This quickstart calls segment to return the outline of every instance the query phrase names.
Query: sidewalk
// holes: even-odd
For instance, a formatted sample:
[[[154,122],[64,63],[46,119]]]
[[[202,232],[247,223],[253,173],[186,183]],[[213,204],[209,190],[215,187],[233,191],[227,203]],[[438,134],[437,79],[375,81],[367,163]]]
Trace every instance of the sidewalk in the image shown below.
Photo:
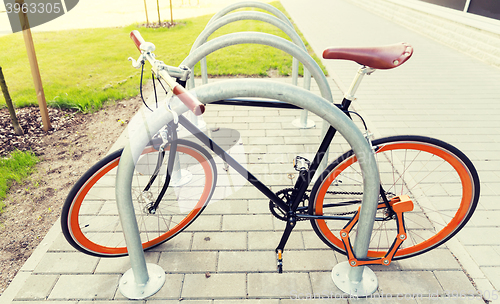
[[[491,291],[500,289],[500,241],[499,234],[500,208],[497,203],[500,186],[500,130],[498,97],[500,93],[500,70],[445,46],[357,7],[347,0],[315,1],[315,5],[305,6],[298,0],[282,0],[283,5],[318,55],[329,46],[364,46],[390,44],[403,41],[410,43],[414,48],[414,56],[403,66],[391,71],[378,71],[364,81],[357,95],[356,109],[364,114],[377,137],[401,134],[418,134],[439,138],[456,146],[471,159],[478,171],[481,183],[481,197],[476,211],[467,226],[447,245],[480,291]],[[350,83],[357,64],[341,61],[323,61],[329,72],[339,86],[345,89]],[[429,255],[427,263],[433,263]],[[402,260],[401,265],[409,263]]]
[[[416,134],[436,137],[455,145],[470,157],[481,175],[482,196],[477,210],[470,222],[458,235],[444,246],[417,257],[393,263],[388,267],[372,267],[379,281],[378,295],[385,298],[351,299],[337,299],[336,303],[448,303],[485,303],[478,295],[479,291],[491,298],[500,287],[500,242],[498,230],[500,210],[495,201],[500,188],[499,121],[500,108],[498,104],[500,71],[356,7],[345,0],[316,0],[312,6],[298,0],[282,0],[283,4],[318,55],[328,46],[387,44],[402,41],[410,42],[415,48],[415,55],[400,68],[389,71],[378,71],[366,79],[360,89],[354,106],[363,116],[376,137],[400,134]],[[247,184],[227,198],[210,205],[196,222],[173,240],[146,253],[147,261],[161,266],[166,272],[166,283],[160,291],[145,301],[127,301],[117,289],[119,277],[130,268],[129,258],[103,259],[87,256],[76,251],[65,241],[57,222],[0,298],[0,303],[100,303],[223,303],[261,303],[282,304],[308,302],[313,294],[328,298],[342,295],[330,278],[332,266],[347,259],[326,247],[317,237],[307,222],[299,222],[287,245],[283,274],[276,274],[274,249],[278,243],[284,224],[269,213],[267,200]],[[310,114],[317,127],[299,131],[290,123],[301,115],[298,110],[279,110],[236,108],[229,106],[208,106],[204,116],[209,128],[232,128],[238,130],[250,164],[255,167],[255,173],[275,191],[293,185],[287,174],[295,173],[289,161],[299,152],[318,144],[321,130],[320,119]],[[340,100],[342,94],[357,70],[357,65],[351,62],[325,62],[331,76],[330,84],[336,101]],[[469,299],[456,298],[462,291]],[[283,77],[274,81],[291,81]],[[282,150],[287,148],[288,154],[284,156]]]

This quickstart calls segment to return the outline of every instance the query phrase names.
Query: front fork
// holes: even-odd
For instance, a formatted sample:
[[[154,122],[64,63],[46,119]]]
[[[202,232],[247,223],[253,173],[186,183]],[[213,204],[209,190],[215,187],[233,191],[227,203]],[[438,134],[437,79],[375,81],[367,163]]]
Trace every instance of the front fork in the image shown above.
[[[160,147],[158,153],[158,158],[155,170],[149,182],[143,191],[147,192],[152,185],[154,181],[158,175],[164,159],[165,149],[168,144],[170,146],[168,159],[167,163],[165,181],[161,190],[154,203],[150,204],[147,211],[151,214],[155,214],[158,207],[169,186],[172,176],[177,149],[177,126],[178,126],[176,122],[172,122],[167,125],[167,136],[166,140]]]

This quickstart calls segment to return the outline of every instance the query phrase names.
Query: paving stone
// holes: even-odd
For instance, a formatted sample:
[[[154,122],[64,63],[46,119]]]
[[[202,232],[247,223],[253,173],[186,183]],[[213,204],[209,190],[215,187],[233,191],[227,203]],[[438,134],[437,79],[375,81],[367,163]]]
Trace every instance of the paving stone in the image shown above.
[[[350,298],[349,300],[349,304],[353,303],[358,304],[376,304],[381,303],[385,304],[398,303],[416,304],[417,302],[418,301],[414,298],[409,296],[405,298],[404,294],[399,297],[394,296],[391,294],[380,294],[376,292],[375,293],[371,295],[366,298]]]
[[[275,250],[281,239],[283,232],[261,231],[263,232],[253,231],[248,231],[248,246],[249,250]],[[300,233],[292,233],[286,245],[285,250],[290,249],[303,249],[304,247],[303,241]]]
[[[247,215],[223,215],[222,230],[225,231],[243,231],[266,230],[272,230],[273,228],[272,215],[256,215],[251,214]]]
[[[80,304],[136,304],[141,303],[144,301],[134,300],[121,300],[117,301],[115,300],[111,300],[109,301],[81,301],[77,303]],[[67,302],[62,302],[64,303],[66,303]],[[57,302],[60,303],[62,303],[61,302]]]
[[[113,298],[118,287],[118,281],[120,277],[119,275],[61,275],[49,296],[49,300],[79,299],[84,300],[99,299],[103,300]]]
[[[180,272],[184,273],[189,272],[205,272],[209,271],[212,272],[216,270],[217,256],[217,252],[209,252],[205,251],[203,252],[162,252],[159,260],[158,265],[164,269],[166,273],[173,272]]]
[[[247,130],[238,130],[240,134],[241,137],[265,137],[266,135],[266,130],[254,130],[251,129]]]
[[[288,271],[315,271],[322,270],[326,271],[331,270],[338,263],[335,255],[333,250],[290,250],[285,252],[283,256],[285,263],[284,268]]]
[[[68,304],[77,304],[82,303],[84,302],[79,302],[76,300],[57,301],[45,300],[40,300],[38,301],[35,300],[31,301],[16,301],[11,303],[18,304],[59,304],[63,304],[61,303]]]
[[[459,264],[449,250],[445,249],[435,249],[425,253],[418,256],[407,259],[400,261],[401,268],[404,270],[462,270]]]
[[[500,266],[500,255],[499,251],[494,248],[500,247],[500,246],[465,246],[467,251],[474,260],[478,266]]]
[[[296,153],[287,153],[283,152],[283,153],[261,154],[253,154],[249,155],[248,160],[250,164],[289,164],[292,162],[296,155]]]
[[[497,289],[495,290],[500,290],[500,267],[481,267],[481,269],[486,276],[490,281],[492,285]]]
[[[168,304],[212,304],[213,301],[211,300],[167,300],[161,299],[163,300],[153,299],[148,299],[147,303],[163,304],[163,303]]]
[[[248,209],[247,204],[247,200],[236,200],[225,199],[221,200],[218,200],[212,203],[209,203],[205,210],[204,209],[203,214],[244,214],[248,212],[247,209]]]
[[[242,273],[231,274],[217,273],[211,273],[209,277],[205,274],[186,274],[182,290],[181,296],[186,299],[203,298],[232,298],[239,297],[246,298],[246,275]]]
[[[500,217],[500,210],[476,210],[470,220],[467,224],[467,227],[486,227],[491,226],[489,227],[494,227],[498,225],[498,220]]]
[[[276,271],[276,253],[273,251],[221,251],[219,254],[218,267],[218,271],[223,272],[269,272]]]
[[[378,272],[377,277],[379,281],[379,293],[398,295],[399,294],[429,295],[435,293],[443,294],[443,290],[435,276],[431,271],[385,271],[383,272]],[[393,282],[399,282],[396,284]]]
[[[234,193],[233,193],[225,198],[229,199],[267,199],[259,190],[252,186],[245,186],[240,189]]]
[[[31,275],[24,284],[22,289],[18,292],[15,298],[17,300],[28,300],[45,299],[49,294],[58,278],[58,275]]]
[[[249,115],[249,111],[247,110],[241,110],[241,107],[235,107],[235,109],[231,111],[227,110],[227,108],[224,108],[224,110],[219,111],[219,117],[229,116],[234,117],[248,117]]]
[[[303,294],[312,293],[311,284],[307,273],[248,273],[248,296],[253,298],[256,297],[283,297],[287,298],[294,297],[294,295],[302,293]]]
[[[173,238],[159,245],[148,250],[148,252],[152,252],[173,251],[187,251],[191,249],[193,233],[194,232],[184,231],[177,235]]]
[[[195,232],[194,235],[192,249],[195,250],[245,250],[247,247],[247,232]]]
[[[265,200],[261,199],[263,200],[248,200],[248,213],[253,214],[269,214],[270,210],[269,209],[269,200]]]
[[[254,145],[266,145],[285,144],[284,139],[282,136],[272,137],[268,136],[270,137],[253,137],[249,138],[249,144]]]
[[[77,252],[77,250],[69,244],[62,233],[59,233],[58,235],[52,244],[49,249],[49,251],[67,251],[65,252],[72,251]]]
[[[469,279],[464,272],[460,270],[461,271],[434,271],[434,274],[443,288],[445,292],[451,294],[475,294],[475,288],[472,284]]]
[[[346,298],[347,294],[340,290],[333,282],[331,275],[332,273],[330,268],[330,271],[322,272],[311,272],[309,273],[314,294],[327,295],[331,299],[335,299],[339,302],[339,299]]]
[[[440,304],[454,303],[461,304],[481,304],[486,303],[479,297],[473,297],[472,296],[463,298],[457,297],[427,297],[417,298],[416,300],[418,304],[429,304],[433,303]]]
[[[47,252],[42,258],[34,270],[34,273],[66,273],[64,274],[73,273],[92,273],[94,270],[99,260],[99,258],[91,256],[78,252]],[[78,260],[78,263],[74,262]]]
[[[291,144],[315,144],[319,145],[321,142],[322,138],[319,136],[310,136],[306,137],[302,136],[299,137],[297,136],[293,137],[284,137],[284,141],[286,145]]]
[[[252,124],[252,129],[260,130],[265,129],[280,129],[282,128],[281,123],[277,122],[267,122],[269,123],[256,124]],[[281,112],[280,115],[281,117]]]
[[[101,258],[95,270],[95,273],[100,274],[122,274],[131,268],[130,258],[127,256],[125,257],[105,258]],[[160,254],[159,252],[154,252],[148,251],[144,253],[146,263],[156,264],[158,262]]]
[[[147,302],[154,299],[164,299],[162,300],[170,299],[174,299],[178,300],[180,297],[180,293],[184,276],[183,274],[166,274],[165,282],[161,289],[157,293],[147,298]],[[122,295],[120,291],[118,290],[115,296],[115,300],[125,300],[126,298]]]
[[[214,300],[213,304],[238,304],[242,303],[249,304],[279,304],[281,300],[277,299],[248,299],[228,300],[221,300],[215,299],[217,300]]]
[[[294,169],[293,164],[293,158],[291,158],[290,161],[283,163],[275,163],[269,164],[270,170],[269,172],[272,174],[283,174],[287,175],[289,174],[293,174],[297,177],[297,171]]]
[[[265,185],[269,187],[276,186],[280,186],[284,188],[288,188],[293,186],[293,180],[289,178],[288,174],[285,174],[281,172],[276,173],[278,174],[268,174],[257,176],[258,179]]]
[[[483,299],[483,298],[493,304],[498,304],[499,300],[500,300],[498,296],[498,289],[493,286],[488,278],[475,278],[474,281],[477,287],[477,297]]]
[[[204,214],[202,213],[191,225],[187,227],[184,231],[219,231],[221,228],[221,223],[222,217],[219,215],[214,215]]]
[[[305,248],[308,249],[322,249],[329,248],[317,235],[314,231],[310,230],[311,231],[301,231],[304,240]]]

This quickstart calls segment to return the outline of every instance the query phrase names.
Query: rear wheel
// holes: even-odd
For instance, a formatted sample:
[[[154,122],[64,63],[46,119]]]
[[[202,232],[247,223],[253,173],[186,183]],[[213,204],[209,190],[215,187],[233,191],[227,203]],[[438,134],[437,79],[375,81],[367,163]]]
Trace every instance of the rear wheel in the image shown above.
[[[476,170],[468,158],[456,148],[444,142],[432,138],[417,136],[396,136],[376,140],[372,143],[375,148],[382,188],[379,202],[383,202],[382,195],[390,200],[393,196],[408,195],[415,205],[413,211],[403,213],[407,237],[394,257],[394,260],[408,258],[425,252],[442,244],[455,235],[467,222],[475,210],[479,197],[479,180]],[[346,220],[335,220],[315,219],[311,220],[314,230],[327,245],[346,255],[345,249],[340,237],[340,231],[353,216],[360,205],[363,188],[361,170],[352,149],[330,164],[314,185],[310,200],[309,213],[313,215],[332,215],[343,216]],[[397,224],[395,219],[388,217],[386,208],[378,208],[367,256],[374,258],[383,257],[389,249],[397,234]],[[350,235],[352,244],[354,244],[356,225]]]
[[[153,212],[151,207],[156,201],[163,187],[166,177],[166,168],[170,146],[167,146],[159,172],[151,186],[147,187],[157,166],[159,152],[151,146],[144,150],[135,167],[131,189],[135,213],[144,249],[152,248],[172,238],[186,228],[201,214],[211,197],[215,188],[217,172],[214,160],[208,152],[198,145],[184,140],[178,140],[177,153],[179,167],[175,168],[171,181],[157,208]],[[102,159],[84,174],[73,187],[68,196],[63,207],[61,221],[63,234],[71,245],[80,251],[95,256],[109,257],[128,255],[116,204],[115,191],[116,173],[122,150],[118,150]]]

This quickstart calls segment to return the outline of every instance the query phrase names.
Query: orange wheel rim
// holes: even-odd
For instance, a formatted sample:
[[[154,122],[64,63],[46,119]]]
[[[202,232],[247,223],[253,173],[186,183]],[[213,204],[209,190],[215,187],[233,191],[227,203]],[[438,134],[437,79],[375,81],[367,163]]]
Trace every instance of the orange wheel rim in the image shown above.
[[[433,236],[419,243],[407,248],[402,248],[396,252],[395,257],[410,255],[433,246],[453,233],[460,225],[468,213],[474,193],[473,185],[465,165],[459,159],[435,146],[408,142],[383,145],[376,153],[392,150],[401,149],[411,149],[419,151],[424,151],[434,155],[438,156],[452,166],[458,174],[462,187],[462,198],[459,208],[450,222]],[[316,200],[322,203],[315,205],[316,215],[322,215],[323,206],[323,202],[329,186],[341,172],[358,161],[355,155],[343,161],[337,168],[336,171],[330,173],[323,183],[318,192]],[[343,242],[331,232],[325,220],[317,220],[316,223],[322,234],[332,243],[337,247],[345,250]],[[373,258],[384,256],[385,252],[372,250],[368,250],[368,256]]]
[[[100,245],[88,239],[80,228],[78,214],[84,199],[90,190],[98,180],[118,165],[120,158],[117,158],[89,179],[87,183],[82,188],[80,192],[76,195],[76,199],[72,206],[70,213],[69,221],[68,225],[75,241],[82,247],[93,253],[109,255],[122,255],[127,253],[127,249],[125,246],[121,247],[108,247]],[[170,230],[158,237],[143,243],[143,248],[148,248],[164,241],[177,233],[181,230],[197,216],[210,196],[213,179],[212,174],[205,174],[205,186],[201,196],[196,205],[187,216]],[[202,154],[198,153],[191,149],[183,146],[178,146],[177,150],[193,157],[201,164],[205,173],[211,172],[209,163]],[[143,154],[151,152],[156,150],[147,147],[143,152]]]

